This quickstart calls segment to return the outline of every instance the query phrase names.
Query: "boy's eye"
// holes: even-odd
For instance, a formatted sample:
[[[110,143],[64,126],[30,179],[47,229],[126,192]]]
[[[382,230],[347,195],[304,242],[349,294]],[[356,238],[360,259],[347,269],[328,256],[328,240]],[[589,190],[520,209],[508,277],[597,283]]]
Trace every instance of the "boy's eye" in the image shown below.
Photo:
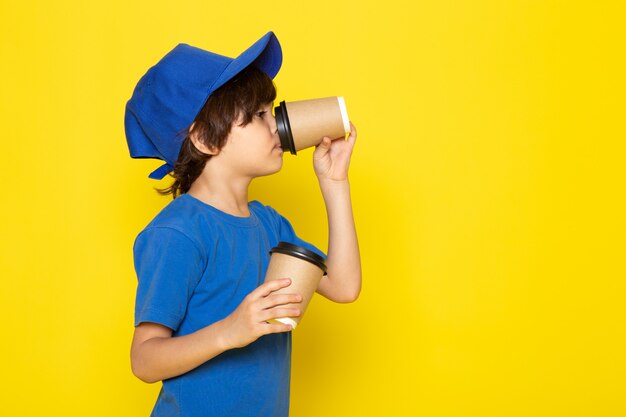
[[[265,113],[267,113],[267,111],[260,111],[256,113],[257,115],[258,116],[262,118],[264,117]]]

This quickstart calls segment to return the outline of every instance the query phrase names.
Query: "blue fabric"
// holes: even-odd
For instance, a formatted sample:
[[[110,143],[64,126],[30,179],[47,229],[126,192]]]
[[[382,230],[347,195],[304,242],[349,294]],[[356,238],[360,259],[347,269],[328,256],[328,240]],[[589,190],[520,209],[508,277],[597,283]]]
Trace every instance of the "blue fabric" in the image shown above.
[[[253,65],[265,72],[270,78],[274,78],[282,65],[282,49],[274,33],[270,31],[234,59],[182,43],[175,47],[141,77],[126,105],[124,121],[127,143],[132,158],[151,158],[160,159],[167,162],[150,174],[149,178],[160,179],[173,169],[177,160],[184,137],[184,132],[191,124],[208,98],[213,92],[248,66]]]
[[[155,322],[171,328],[175,337],[189,334],[224,318],[237,308],[245,296],[263,283],[269,260],[269,250],[280,241],[287,241],[310,249],[326,259],[325,253],[297,236],[288,220],[271,207],[256,201],[249,202],[250,217],[237,217],[221,211],[187,194],[183,194],[167,205],[137,236],[133,250],[138,282],[135,309],[135,327],[143,322]],[[289,408],[292,332],[264,335],[247,346],[226,351],[187,373],[177,377],[165,380],[152,413],[152,417],[178,416],[191,417],[209,416],[218,417],[223,416],[288,417]]]

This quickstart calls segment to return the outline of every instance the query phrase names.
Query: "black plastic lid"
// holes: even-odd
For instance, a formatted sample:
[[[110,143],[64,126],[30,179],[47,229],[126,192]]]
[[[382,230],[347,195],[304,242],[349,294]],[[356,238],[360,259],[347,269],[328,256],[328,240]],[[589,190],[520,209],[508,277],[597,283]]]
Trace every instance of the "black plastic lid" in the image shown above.
[[[283,150],[289,150],[291,154],[296,155],[295,145],[292,134],[286,107],[285,101],[281,101],[279,106],[275,107],[275,117],[277,125],[277,129]]]
[[[285,242],[279,242],[277,246],[276,246],[270,250],[270,254],[275,252],[292,256],[302,259],[311,263],[317,266],[325,273],[327,272],[327,267],[324,258],[312,251],[300,246],[291,243]]]

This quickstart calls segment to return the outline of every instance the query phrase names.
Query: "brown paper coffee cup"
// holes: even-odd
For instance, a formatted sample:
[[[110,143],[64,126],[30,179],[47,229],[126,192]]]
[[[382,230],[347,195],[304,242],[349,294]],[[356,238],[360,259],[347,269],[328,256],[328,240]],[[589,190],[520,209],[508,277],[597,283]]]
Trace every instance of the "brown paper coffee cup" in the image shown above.
[[[300,294],[302,297],[302,301],[298,303],[290,303],[285,306],[292,307],[298,307],[301,312],[300,317],[288,317],[278,318],[269,322],[279,322],[287,324],[291,324],[294,330],[300,321],[323,275],[326,271],[326,267],[324,259],[317,254],[305,248],[285,242],[280,242],[278,245],[270,250],[271,256],[269,265],[264,282],[267,282],[278,279],[291,278],[291,284],[274,292],[276,294]]]
[[[345,138],[346,133],[350,133],[350,126],[344,99],[341,95],[323,98],[288,102],[282,101],[279,106],[274,109],[279,136],[283,150],[288,150],[295,155],[299,150],[319,145],[326,135],[332,139]]]

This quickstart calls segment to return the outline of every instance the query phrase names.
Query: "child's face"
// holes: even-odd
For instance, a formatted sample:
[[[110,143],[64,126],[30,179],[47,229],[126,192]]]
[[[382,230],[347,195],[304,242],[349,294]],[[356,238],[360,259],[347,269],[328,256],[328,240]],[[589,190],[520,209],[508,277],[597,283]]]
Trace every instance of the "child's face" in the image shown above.
[[[254,177],[269,175],[281,170],[283,162],[283,153],[280,143],[275,118],[272,112],[274,106],[273,102],[264,105],[256,112],[252,121],[244,127],[239,126],[241,118],[234,123],[226,143],[219,153],[224,157],[229,159],[228,165],[239,175]]]

